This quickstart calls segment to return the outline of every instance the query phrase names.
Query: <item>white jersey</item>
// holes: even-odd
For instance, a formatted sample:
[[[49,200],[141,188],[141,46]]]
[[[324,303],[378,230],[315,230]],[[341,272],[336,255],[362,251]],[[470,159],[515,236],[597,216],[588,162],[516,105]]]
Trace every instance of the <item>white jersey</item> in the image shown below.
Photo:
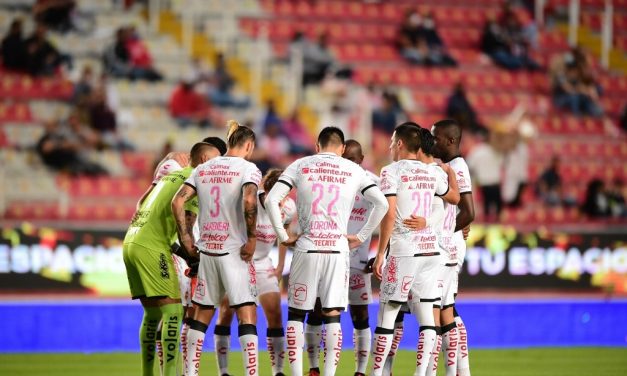
[[[434,195],[443,196],[449,191],[447,174],[439,167],[426,164],[417,160],[401,160],[382,168],[380,185],[383,193],[387,196],[396,196],[397,200],[395,222],[390,241],[390,256],[411,256],[422,253],[432,253],[438,251],[436,235],[430,226],[418,231],[411,230],[403,224],[403,220],[408,218],[412,215],[428,218],[431,214]]]
[[[255,164],[238,157],[222,156],[212,159],[198,166],[192,173],[185,184],[195,188],[199,203],[199,217],[200,237],[196,240],[196,245],[200,251],[223,254],[237,251],[247,242],[246,222],[244,216],[242,187],[247,184],[259,185],[261,178],[261,173]]]
[[[159,165],[153,180],[152,184],[157,184],[162,177],[167,175],[175,171],[181,170],[183,168],[176,160],[172,159],[168,159]]]
[[[457,157],[448,162],[448,164],[455,173],[460,195],[466,193],[472,193],[472,185],[468,166],[462,157]],[[453,239],[457,241],[463,240],[463,234],[461,230],[458,231],[453,234],[456,224],[455,219],[459,211],[458,206],[448,205],[450,207],[446,210],[445,219],[445,228]],[[452,225],[446,220],[452,216]]]
[[[351,214],[349,218],[348,227],[348,234],[357,234],[365,224],[374,205],[365,199],[362,193],[358,192],[355,197]],[[353,268],[363,269],[367,263],[370,247],[371,237],[369,237],[356,249],[350,251],[350,267]],[[365,170],[367,175],[375,184],[379,185],[379,177],[368,170]]]
[[[277,237],[267,212],[263,203],[264,194],[261,190],[257,195],[258,209],[256,231],[256,235],[257,239],[256,244],[256,249],[254,255],[254,260],[260,260],[268,256],[273,247],[276,243]],[[285,199],[281,209],[282,218],[284,225],[289,225],[296,214],[296,207],[294,201],[289,197]]]
[[[376,185],[363,168],[353,162],[332,153],[321,153],[299,159],[288,166],[279,179],[279,182],[297,189],[297,205],[298,221],[303,235],[297,241],[295,249],[299,251],[333,251],[348,252],[348,242],[346,238],[348,223],[355,197],[358,192],[362,193]]]

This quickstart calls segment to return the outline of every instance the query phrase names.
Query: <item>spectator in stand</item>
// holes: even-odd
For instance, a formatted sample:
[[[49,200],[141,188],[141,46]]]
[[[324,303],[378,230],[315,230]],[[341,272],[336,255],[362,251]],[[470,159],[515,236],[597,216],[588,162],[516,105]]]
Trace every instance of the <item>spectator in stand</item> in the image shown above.
[[[599,103],[599,91],[590,74],[586,73],[583,67],[574,62],[569,63],[564,60],[553,65],[551,77],[553,96],[553,102],[556,107],[568,110],[576,116],[580,116],[585,115],[598,117],[603,115],[603,111]]]
[[[609,203],[610,212],[612,216],[616,217],[621,218],[627,217],[627,209],[625,197],[625,186],[623,180],[619,178],[617,178],[612,181],[612,185],[607,189],[607,195]]]
[[[267,127],[272,124],[277,124],[281,129],[283,121],[277,112],[276,107],[274,101],[270,100],[267,103],[266,110],[264,114],[261,119],[259,126],[255,130],[260,133],[264,132]]]
[[[76,1],[72,0],[37,0],[37,1],[33,8],[34,17],[36,21],[44,24],[51,29],[61,32],[65,32],[70,31],[73,27],[72,18],[72,14],[76,7]]]
[[[465,129],[473,133],[487,134],[487,130],[479,121],[476,112],[467,98],[465,88],[463,82],[458,82],[455,86],[452,93],[447,100],[446,111],[446,116],[454,120]]]
[[[545,204],[551,206],[564,205],[571,206],[575,204],[576,200],[572,197],[568,196],[564,193],[560,171],[560,160],[558,156],[553,156],[550,164],[544,172],[540,176],[536,184],[536,194]]]
[[[380,130],[387,135],[391,135],[394,131],[395,127],[406,117],[397,95],[389,92],[384,92],[382,96],[382,104],[379,109],[375,109],[372,113],[372,120],[373,128]]]
[[[627,132],[627,106],[626,104],[623,108],[619,121],[619,125],[623,132]]]
[[[94,87],[93,83],[93,79],[94,81],[92,66],[86,65],[83,69],[79,80],[74,86],[72,98],[74,103],[83,102],[88,99],[92,92]]]
[[[110,46],[106,48],[103,58],[103,63],[107,72],[113,76],[119,78],[126,78],[132,80],[138,80],[158,81],[162,79],[161,73],[156,71],[152,65],[152,59],[148,50],[144,43],[133,33],[133,29],[122,27],[116,31],[115,41]]]
[[[265,151],[265,158],[272,166],[280,166],[285,164],[285,159],[290,152],[290,142],[286,136],[282,132],[280,123],[273,123],[268,124],[265,128],[263,133],[260,138],[258,143],[259,149]]]
[[[73,175],[106,175],[107,171],[99,165],[86,160],[80,153],[86,146],[70,137],[67,132],[63,132],[58,121],[50,121],[45,124],[45,132],[38,142],[36,149],[44,164],[55,170],[68,172]]]
[[[139,35],[135,27],[131,26],[126,30],[125,47],[128,52],[130,63],[133,69],[134,75],[139,79],[144,79],[150,81],[159,81],[163,79],[162,75],[154,68],[151,54],[144,42]]]
[[[431,13],[428,12],[421,16],[415,9],[407,11],[405,19],[400,29],[399,44],[402,56],[412,63],[428,65],[443,66],[453,66],[457,65],[455,60],[448,55],[443,42],[437,31],[435,21]]]
[[[584,214],[592,218],[599,218],[608,217],[610,213],[609,201],[605,191],[605,185],[601,179],[594,179],[588,183],[584,201],[581,209]]]
[[[304,125],[299,118],[298,111],[296,110],[284,121],[283,126],[285,133],[289,139],[291,144],[291,154],[307,154],[314,150],[314,143],[311,137],[307,132]]]
[[[530,46],[534,48],[538,48],[538,30],[536,25],[528,10],[524,6],[520,6],[518,2],[510,0],[504,2],[497,22],[506,29],[508,24],[515,25],[520,25],[519,29],[515,30],[518,35],[523,39],[526,46]],[[511,22],[513,18],[515,22]]]
[[[317,43],[311,43],[305,42],[303,45],[303,85],[315,84],[319,84],[332,69],[336,62],[334,55],[328,47],[328,34],[324,32],[318,36]]]
[[[202,127],[210,126],[210,121],[211,107],[207,100],[200,94],[195,91],[195,84],[188,80],[182,80],[175,89],[170,97],[169,106],[170,113],[181,127],[186,127],[193,123],[200,125]]]
[[[481,50],[491,58],[494,63],[508,70],[518,70],[522,69],[535,70],[540,69],[539,65],[528,56],[528,52],[522,36],[522,30],[518,20],[515,18],[510,18],[505,28],[493,20],[488,20],[484,28],[481,40]]]
[[[215,105],[221,107],[248,108],[250,104],[249,98],[239,98],[233,95],[232,91],[235,84],[235,81],[228,70],[224,56],[221,52],[216,55],[216,59],[212,81],[212,87],[209,94],[210,102]]]
[[[11,24],[7,34],[3,39],[1,48],[2,54],[2,65],[5,69],[19,71],[24,70],[26,63],[25,56],[23,32],[23,24],[21,19],[14,19]]]
[[[94,89],[89,101],[89,117],[91,128],[99,135],[102,146],[118,150],[134,150],[133,145],[119,134],[117,128],[117,120],[115,112],[108,106],[106,91],[105,87],[99,87]]]
[[[471,173],[474,177],[474,181],[479,185],[482,194],[484,219],[488,221],[494,221],[498,220],[502,207],[503,202],[501,192],[501,184],[502,172],[504,164],[504,157],[493,145],[496,141],[497,136],[493,131],[490,135],[489,142],[482,143],[473,148],[468,155],[466,159]]]
[[[32,76],[53,75],[58,68],[64,63],[70,71],[72,68],[72,58],[68,55],[60,53],[46,38],[47,30],[45,25],[38,23],[32,36],[25,40],[24,45],[25,45],[26,63],[27,70]]]

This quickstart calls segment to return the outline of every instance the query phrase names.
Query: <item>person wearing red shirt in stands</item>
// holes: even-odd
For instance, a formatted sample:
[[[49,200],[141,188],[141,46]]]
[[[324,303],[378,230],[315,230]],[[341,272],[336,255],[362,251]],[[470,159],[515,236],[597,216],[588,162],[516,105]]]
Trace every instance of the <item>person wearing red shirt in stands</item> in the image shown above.
[[[209,121],[210,113],[210,105],[205,98],[194,90],[194,84],[189,81],[182,81],[173,92],[170,98],[169,105],[170,114],[174,117],[180,126],[185,127],[193,123],[196,123],[204,127],[210,125]]]

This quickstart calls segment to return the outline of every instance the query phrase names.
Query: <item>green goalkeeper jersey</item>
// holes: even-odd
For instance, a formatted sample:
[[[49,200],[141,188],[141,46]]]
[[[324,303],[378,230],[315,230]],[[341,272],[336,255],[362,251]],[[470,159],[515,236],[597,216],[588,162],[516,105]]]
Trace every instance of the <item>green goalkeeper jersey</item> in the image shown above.
[[[150,193],[143,202],[131,223],[124,239],[124,244],[132,243],[141,245],[146,248],[158,251],[169,249],[171,244],[177,239],[177,232],[175,220],[171,208],[171,201],[176,193],[193,171],[193,167],[187,167],[171,173],[161,178]],[[198,214],[198,201],[196,197],[186,203],[185,210]]]

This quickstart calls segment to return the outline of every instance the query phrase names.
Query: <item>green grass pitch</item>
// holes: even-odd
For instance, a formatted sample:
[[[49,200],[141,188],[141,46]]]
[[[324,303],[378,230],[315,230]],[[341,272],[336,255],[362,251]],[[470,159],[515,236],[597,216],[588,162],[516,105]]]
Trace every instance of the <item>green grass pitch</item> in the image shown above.
[[[627,375],[627,348],[536,348],[515,350],[475,350],[471,352],[471,371],[474,376],[560,376],[587,375],[622,376]],[[0,354],[0,375],[29,375],[72,376],[76,375],[101,376],[140,375],[139,355],[131,353],[99,353],[97,354]],[[410,351],[401,351],[397,357],[394,367],[394,374],[398,376],[413,375],[415,354]],[[336,375],[341,376],[352,376],[354,369],[353,351],[344,351]],[[204,353],[201,368],[201,375],[216,375],[215,357],[213,353]],[[243,375],[241,355],[237,352],[233,352],[230,359],[231,373],[235,376]],[[260,376],[270,375],[270,367],[267,353],[263,352],[260,356]],[[438,375],[444,375],[442,363]]]

